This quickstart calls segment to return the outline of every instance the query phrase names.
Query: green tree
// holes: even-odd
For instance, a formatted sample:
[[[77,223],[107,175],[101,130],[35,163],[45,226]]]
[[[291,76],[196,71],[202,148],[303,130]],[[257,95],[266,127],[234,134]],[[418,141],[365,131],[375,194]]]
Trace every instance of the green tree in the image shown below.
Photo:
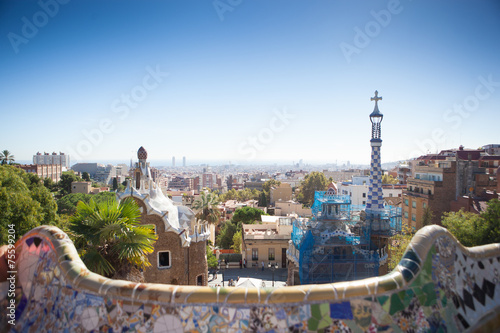
[[[244,201],[253,200],[258,200],[261,192],[257,190],[252,190],[248,188],[246,188],[242,190],[238,190],[232,189],[223,194],[219,195],[220,202],[224,202],[230,200]]]
[[[212,268],[213,269],[217,268],[218,261],[217,260],[216,256],[213,252],[212,248],[207,244],[206,248],[207,262],[208,268]]]
[[[496,199],[493,199],[488,202],[487,210],[480,215],[484,221],[485,226],[483,236],[481,240],[481,244],[500,243],[500,201]]]
[[[113,178],[113,183],[112,187],[113,191],[117,191],[118,189],[118,181],[116,177]]]
[[[388,268],[390,272],[398,265],[402,258],[415,232],[413,230],[408,224],[402,223],[402,232],[397,234],[390,238],[389,243],[389,253]]]
[[[43,185],[51,192],[56,192],[57,190],[57,185],[52,179],[47,177],[43,181]]]
[[[88,195],[83,193],[71,193],[62,197],[57,200],[58,212],[58,214],[65,214],[70,215],[74,214],[75,211],[76,213],[76,209],[78,202],[82,201],[87,203],[90,201],[87,198]]]
[[[70,193],[71,193],[71,183],[75,181],[81,181],[82,179],[74,173],[75,172],[71,170],[69,171],[62,172],[61,178],[58,183],[58,186],[60,190],[60,194],[62,195],[66,195]]]
[[[271,187],[273,187],[281,185],[281,182],[277,180],[273,179],[271,179],[264,182],[263,186],[263,190],[267,196],[270,192]]]
[[[262,191],[259,198],[258,206],[261,207],[267,207],[267,199],[266,194]]]
[[[0,168],[0,244],[5,244],[7,240],[9,225],[14,225],[16,240],[20,238],[25,233],[36,227],[44,224],[49,225],[58,225],[57,207],[56,203],[51,194],[43,185],[38,176],[34,174],[29,174],[22,170],[9,165],[2,165]]]
[[[236,232],[236,226],[230,221],[226,221],[223,225],[220,232],[216,237],[216,244],[221,248],[226,249],[230,249],[233,244],[233,237]]]
[[[2,150],[4,151],[0,152],[0,164],[3,165],[8,164],[12,164],[15,160],[15,156],[11,154],[8,150]]]
[[[382,183],[385,184],[398,184],[399,182],[398,180],[393,177],[393,176],[388,174],[384,174],[382,177]]]
[[[88,172],[83,172],[82,175],[82,179],[85,181],[91,181],[90,176]]]
[[[314,196],[316,191],[323,191],[327,189],[328,183],[326,178],[324,174],[321,172],[314,171],[306,175],[299,188],[299,193],[297,196],[297,200],[306,206],[311,207],[314,202]]]
[[[454,212],[444,213],[442,219],[442,224],[465,246],[470,247],[500,242],[500,201],[496,199],[492,199],[488,203],[486,210],[479,215],[461,210],[458,212]]]
[[[236,252],[234,253],[241,253],[242,235],[242,231],[240,230],[236,232],[235,232],[233,236],[231,248]]]
[[[434,216],[434,215],[431,209],[427,206],[424,210],[422,218],[422,226],[426,226],[432,224],[432,220]]]
[[[131,197],[119,202],[115,199],[109,200],[105,202],[97,203],[92,199],[88,204],[80,200],[77,206],[77,210],[70,220],[70,229],[74,238],[74,242],[84,263],[90,270],[107,277],[131,280],[138,282],[143,282],[143,277],[139,270],[151,265],[146,256],[154,251],[153,245],[157,238],[154,231],[154,225],[140,225],[140,210],[136,202]]]
[[[243,207],[235,210],[235,211],[231,219],[232,223],[235,225],[237,230],[240,231],[243,224],[253,224],[257,221],[261,221],[261,215],[268,215],[263,211],[259,209],[251,207]]]
[[[192,206],[193,210],[197,211],[196,218],[204,220],[212,224],[218,224],[220,217],[220,212],[218,206],[220,203],[219,199],[216,193],[207,192],[201,191],[199,199],[195,200]]]
[[[458,212],[444,212],[442,219],[442,223],[464,246],[471,247],[486,244],[482,242],[487,228],[482,217],[480,215],[469,212],[465,212],[463,209]]]
[[[112,199],[116,197],[115,193],[109,192],[102,192],[95,194],[71,193],[62,197],[57,200],[58,214],[65,214],[72,215],[76,211],[78,202],[82,201],[88,204],[92,198],[96,203],[98,203]]]

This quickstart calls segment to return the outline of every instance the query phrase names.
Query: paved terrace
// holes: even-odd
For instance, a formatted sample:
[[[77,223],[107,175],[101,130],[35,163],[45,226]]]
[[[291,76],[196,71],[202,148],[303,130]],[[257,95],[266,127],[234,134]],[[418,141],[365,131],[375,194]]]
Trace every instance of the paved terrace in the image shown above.
[[[416,233],[398,268],[384,276],[342,283],[257,289],[253,288],[176,286],[156,284],[141,284],[105,278],[89,271],[84,265],[67,235],[57,228],[44,226],[32,230],[16,244],[17,254],[15,305],[15,327],[9,324],[9,282],[1,282],[0,304],[3,309],[0,324],[5,331],[18,332],[84,332],[88,331],[117,332],[292,332],[327,331],[358,332],[454,332],[458,331],[489,332],[500,330],[500,243],[467,249],[463,247],[442,227],[428,226]]]

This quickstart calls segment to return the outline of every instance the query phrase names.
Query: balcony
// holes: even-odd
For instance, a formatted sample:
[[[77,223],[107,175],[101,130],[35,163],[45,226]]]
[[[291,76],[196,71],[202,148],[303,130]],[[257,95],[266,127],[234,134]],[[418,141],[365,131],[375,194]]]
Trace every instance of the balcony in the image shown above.
[[[290,240],[292,235],[269,234],[271,235],[265,234],[245,234],[244,237],[245,240]]]
[[[407,180],[407,186],[428,187],[441,187],[443,186],[443,182],[441,181],[437,181],[427,180],[421,179],[411,178]]]
[[[417,197],[428,199],[433,199],[433,195],[431,194],[422,193],[419,191],[420,192],[405,190],[403,190],[403,196],[408,195],[406,196]]]

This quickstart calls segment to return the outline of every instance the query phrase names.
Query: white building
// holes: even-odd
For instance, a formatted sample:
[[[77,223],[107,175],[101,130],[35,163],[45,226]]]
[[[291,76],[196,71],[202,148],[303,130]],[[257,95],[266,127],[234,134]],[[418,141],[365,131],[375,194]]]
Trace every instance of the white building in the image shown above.
[[[348,182],[343,182],[338,186],[339,190],[339,194],[344,195],[350,195],[352,205],[366,205],[369,189],[369,176],[353,176],[352,181]],[[405,186],[391,185],[383,185],[383,197],[401,197],[403,188]]]
[[[64,155],[66,154],[59,152],[61,153],[57,154],[54,152],[52,154],[46,153],[42,154],[38,152],[37,151],[37,155],[33,155],[33,164],[48,165],[61,165],[61,168],[64,168],[69,169],[70,163],[70,159],[69,155]]]

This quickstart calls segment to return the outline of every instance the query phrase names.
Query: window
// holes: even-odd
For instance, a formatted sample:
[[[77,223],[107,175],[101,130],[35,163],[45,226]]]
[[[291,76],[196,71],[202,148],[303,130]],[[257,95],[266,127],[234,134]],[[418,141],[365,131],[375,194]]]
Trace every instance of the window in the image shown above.
[[[363,201],[362,204],[365,205],[366,203],[366,201]]]
[[[258,260],[258,249],[256,248],[252,248],[252,260]]]
[[[408,218],[408,212],[405,211],[404,214],[404,216],[407,220]]]
[[[197,286],[203,286],[203,274],[201,274],[197,276],[196,280]]]
[[[416,221],[416,214],[412,214],[412,221]]]
[[[393,193],[389,193],[389,197],[393,197]]]
[[[416,208],[416,201],[412,201],[412,208]]]
[[[426,209],[427,207],[427,205],[424,201],[423,206],[423,208]]]
[[[170,255],[170,251],[159,251],[158,254],[158,268],[170,268],[171,266]]]
[[[428,192],[429,195],[433,194],[432,193],[431,189],[429,189]]]
[[[366,193],[363,193],[362,197],[365,198],[366,198]]]
[[[408,206],[408,199],[405,199],[404,201],[406,206]]]
[[[269,248],[268,251],[268,258],[270,261],[274,261],[275,259],[275,249],[273,248]]]

